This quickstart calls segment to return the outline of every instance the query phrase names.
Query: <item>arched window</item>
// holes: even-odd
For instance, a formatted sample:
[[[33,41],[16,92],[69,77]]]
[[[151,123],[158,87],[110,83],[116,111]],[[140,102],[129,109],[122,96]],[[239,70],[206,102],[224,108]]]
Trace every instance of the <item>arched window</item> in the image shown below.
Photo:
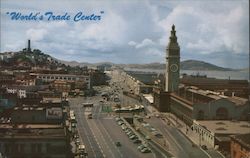
[[[228,110],[225,108],[221,107],[217,109],[216,112],[216,119],[223,120],[229,119],[228,118]]]
[[[198,113],[197,120],[204,120],[204,111],[200,110]]]

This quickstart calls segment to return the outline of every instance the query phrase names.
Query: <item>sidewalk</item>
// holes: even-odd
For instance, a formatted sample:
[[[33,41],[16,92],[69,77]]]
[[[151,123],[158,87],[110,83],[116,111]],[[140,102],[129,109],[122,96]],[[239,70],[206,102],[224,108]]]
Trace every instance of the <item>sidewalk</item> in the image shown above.
[[[203,150],[201,147],[201,151],[202,150],[210,156],[208,157],[215,158],[225,158],[219,151],[215,150],[213,146],[207,142],[203,140],[201,136],[197,133],[194,131],[182,121],[176,117],[176,116],[171,113],[165,113],[161,115],[164,116],[165,120],[166,121],[167,121],[172,125],[178,129],[184,135],[192,142],[197,146],[200,147],[203,145],[205,145],[207,148],[207,150]]]
[[[171,113],[160,113],[160,116],[165,119],[164,120],[166,123],[171,125],[179,129],[179,131],[183,133],[190,141],[199,146],[206,145],[208,149],[209,148],[213,148],[212,146],[205,141],[202,140],[197,133],[196,133],[182,121],[176,117],[176,116]],[[147,106],[147,109],[153,114],[157,112],[158,113],[159,113],[157,109],[155,107],[151,106]]]
[[[175,127],[179,129],[179,131],[183,133],[187,138],[195,144],[199,146],[206,145],[208,149],[209,148],[213,148],[213,146],[209,144],[201,138],[199,134],[195,133],[195,131],[191,131],[193,130],[182,121],[176,117],[176,116],[171,113],[165,113],[164,115],[167,120]]]

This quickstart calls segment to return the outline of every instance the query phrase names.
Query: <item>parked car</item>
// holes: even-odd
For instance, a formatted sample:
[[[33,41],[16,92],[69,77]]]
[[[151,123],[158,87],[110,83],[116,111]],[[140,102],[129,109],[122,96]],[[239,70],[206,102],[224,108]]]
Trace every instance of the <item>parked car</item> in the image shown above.
[[[125,123],[122,121],[118,121],[118,122],[119,125],[123,125]]]
[[[127,133],[127,134],[129,137],[135,134],[131,131],[132,132]]]
[[[122,127],[122,130],[124,130],[128,127],[124,124],[120,127]]]
[[[143,142],[141,140],[137,139],[136,139],[132,142],[136,144]]]
[[[137,149],[140,150],[146,147],[142,144],[138,146]]]
[[[141,152],[144,153],[150,153],[152,151],[148,148],[146,147],[142,149]]]
[[[137,138],[139,138],[135,135],[133,135],[129,137],[132,141],[133,140]]]
[[[80,145],[80,140],[78,139],[76,139],[75,143],[77,144],[75,145]]]
[[[125,128],[125,133],[127,133],[131,131],[131,130],[128,126],[126,130]]]
[[[117,122],[123,120],[121,118],[117,117],[115,119]]]

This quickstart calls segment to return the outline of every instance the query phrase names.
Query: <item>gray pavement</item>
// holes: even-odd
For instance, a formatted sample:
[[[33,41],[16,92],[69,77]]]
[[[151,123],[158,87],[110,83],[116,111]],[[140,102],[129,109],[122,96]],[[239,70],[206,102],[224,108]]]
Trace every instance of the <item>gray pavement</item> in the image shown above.
[[[154,153],[144,154],[137,150],[137,145],[132,143],[132,142],[122,130],[120,126],[116,122],[114,119],[115,113],[111,112],[111,113],[104,112],[102,109],[101,96],[93,96],[95,97],[82,98],[78,98],[70,99],[71,108],[75,110],[77,116],[78,126],[78,130],[81,138],[86,147],[88,153],[88,157],[92,157],[97,158],[97,157],[118,158],[155,158],[168,157],[164,152],[158,145],[154,143],[149,141],[149,144],[153,152]],[[145,105],[147,113],[152,116],[150,119],[144,119],[148,122],[158,130],[162,132],[166,140],[167,144],[166,150],[169,150],[175,157],[184,158],[202,158],[211,157],[220,158],[215,150],[210,149],[206,151],[202,150],[199,146],[193,146],[192,136],[186,135],[183,131],[186,127],[172,118],[167,119],[167,117],[164,117],[165,121],[161,118],[154,117],[154,113],[158,113],[156,109],[143,103]],[[128,88],[122,80],[118,78],[118,86],[112,87],[111,88],[105,87],[99,88],[100,92],[108,91],[112,92],[116,91],[115,93],[119,95],[121,101],[121,105],[124,106],[136,104],[141,104],[140,102],[134,99],[129,97],[122,94],[122,90],[128,90]],[[90,109],[79,106],[83,102],[94,102],[94,107]],[[107,101],[109,102],[105,102],[105,107],[110,106],[115,104],[111,101]],[[87,114],[91,112],[93,115],[93,119],[87,119]],[[118,148],[114,143],[118,141],[121,142],[122,146]],[[140,114],[144,117],[144,112]],[[113,77],[112,82],[115,81]],[[169,126],[169,122],[171,123]]]
[[[74,110],[76,116],[77,122],[77,126],[80,140],[85,146],[87,154],[88,152],[88,157],[91,158],[104,157],[103,153],[101,149],[97,143],[93,134],[87,122],[86,118],[84,114],[84,109],[80,106],[81,102],[81,100],[79,99],[71,99],[70,101],[71,109]]]
[[[77,125],[80,137],[85,145],[89,157],[100,158],[98,157],[117,158],[125,158],[129,157],[134,158],[151,158],[156,157],[151,153],[146,154],[142,153],[137,150],[137,145],[132,142],[122,130],[120,126],[115,122],[114,117],[112,113],[106,113],[102,112],[101,107],[100,100],[102,99],[99,95],[94,97],[82,98],[70,98],[70,106],[75,112],[77,121]],[[94,108],[83,108],[80,104],[84,102],[94,102]],[[87,114],[91,112],[93,113],[93,119],[88,119]],[[121,147],[117,147],[114,143],[120,141],[122,145]]]
[[[196,144],[199,149],[201,145],[206,145],[208,149],[209,150],[206,150],[200,149],[204,152],[210,157],[213,158],[224,158],[224,157],[220,152],[216,150],[209,144],[205,141],[204,141],[200,138],[198,134],[193,131],[189,127],[185,125],[185,123],[178,119],[172,114],[169,113],[164,115],[167,121],[168,120],[169,120],[173,126],[177,128],[182,134],[184,136],[188,138],[192,143]],[[186,129],[188,129],[188,132],[186,132]]]

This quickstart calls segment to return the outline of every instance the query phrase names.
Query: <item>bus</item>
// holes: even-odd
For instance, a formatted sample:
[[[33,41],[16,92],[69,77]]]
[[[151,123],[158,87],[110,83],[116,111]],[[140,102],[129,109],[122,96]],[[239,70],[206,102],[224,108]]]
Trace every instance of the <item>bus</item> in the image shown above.
[[[93,107],[93,103],[82,103],[82,106],[85,107]]]

